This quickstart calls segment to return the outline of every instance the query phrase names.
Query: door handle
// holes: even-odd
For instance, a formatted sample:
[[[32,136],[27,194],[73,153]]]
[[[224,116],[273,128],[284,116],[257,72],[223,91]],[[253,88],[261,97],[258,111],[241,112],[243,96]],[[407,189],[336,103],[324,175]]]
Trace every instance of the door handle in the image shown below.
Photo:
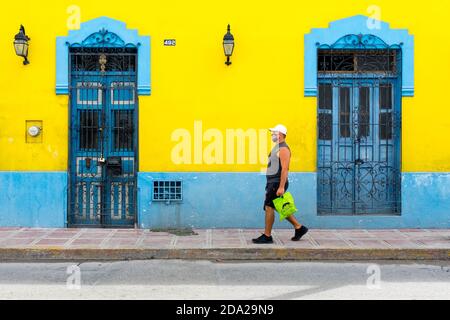
[[[358,159],[356,160],[355,161],[355,165],[359,165],[357,166],[362,165],[365,163],[362,159]]]

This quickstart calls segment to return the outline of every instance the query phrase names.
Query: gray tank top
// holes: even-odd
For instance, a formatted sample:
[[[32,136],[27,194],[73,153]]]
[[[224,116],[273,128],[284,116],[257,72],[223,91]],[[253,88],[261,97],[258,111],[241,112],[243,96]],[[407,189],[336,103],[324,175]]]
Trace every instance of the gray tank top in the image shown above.
[[[290,149],[286,142],[282,142],[282,143],[276,145],[271,152],[269,156],[269,161],[267,171],[267,182],[270,183],[279,183],[281,180],[281,175],[282,171],[281,160],[278,155],[278,151],[279,152],[281,148],[285,147],[289,149],[290,152]]]

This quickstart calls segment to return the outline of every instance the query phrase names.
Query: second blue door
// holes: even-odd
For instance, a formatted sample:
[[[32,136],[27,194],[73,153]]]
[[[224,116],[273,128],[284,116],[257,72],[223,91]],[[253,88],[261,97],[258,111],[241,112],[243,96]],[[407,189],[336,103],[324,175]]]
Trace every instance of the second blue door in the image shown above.
[[[399,214],[400,184],[399,156],[400,152],[399,145],[400,119],[398,110],[399,100],[397,93],[397,82],[389,79],[321,79],[319,86],[319,121],[318,170],[319,214],[350,215],[361,214]]]

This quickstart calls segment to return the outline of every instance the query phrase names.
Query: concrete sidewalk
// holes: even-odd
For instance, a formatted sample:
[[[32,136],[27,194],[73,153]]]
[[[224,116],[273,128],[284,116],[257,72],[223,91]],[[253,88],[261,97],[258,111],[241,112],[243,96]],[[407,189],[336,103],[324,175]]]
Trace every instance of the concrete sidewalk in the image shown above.
[[[165,232],[152,232],[147,230],[97,229],[40,229],[18,228],[0,228],[0,261],[69,261],[172,259],[225,260],[394,260],[450,260],[450,229],[432,230],[312,230],[299,242],[292,242],[293,230],[276,230],[273,235],[276,242],[272,245],[254,245],[251,240],[261,234],[261,230],[220,229],[208,230],[193,230],[197,235],[179,236]]]

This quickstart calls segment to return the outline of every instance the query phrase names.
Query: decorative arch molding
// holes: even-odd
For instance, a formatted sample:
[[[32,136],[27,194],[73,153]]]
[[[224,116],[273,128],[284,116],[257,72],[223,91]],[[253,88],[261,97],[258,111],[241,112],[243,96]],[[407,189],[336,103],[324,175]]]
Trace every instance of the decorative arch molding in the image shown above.
[[[67,95],[69,92],[69,48],[73,46],[96,47],[102,46],[111,47],[136,47],[138,50],[138,84],[137,89],[139,95],[151,95],[150,46],[150,36],[139,36],[138,31],[127,29],[126,24],[120,21],[106,17],[101,17],[81,24],[80,30],[70,30],[68,36],[57,37],[56,42],[56,95]]]
[[[80,45],[83,47],[121,47],[130,46],[135,47],[135,44],[126,44],[124,40],[122,39],[116,34],[105,29],[103,29],[91,35],[83,41]],[[72,44],[72,47],[79,44]]]
[[[380,38],[371,34],[350,34],[344,36],[331,45],[327,44],[321,44],[317,43],[316,46],[320,49],[364,49],[368,50],[385,49],[401,49],[404,43],[389,45]]]
[[[406,97],[410,97],[414,96],[414,36],[409,34],[408,30],[404,29],[391,29],[389,24],[381,21],[379,23],[379,28],[369,28],[368,23],[371,18],[361,15],[351,17],[330,23],[328,28],[316,28],[304,36],[305,47],[304,78],[305,84],[304,93],[306,97],[317,97],[317,81],[318,77],[317,66],[317,50],[329,48],[336,49],[388,49],[386,48],[399,49],[402,51],[402,95]]]

